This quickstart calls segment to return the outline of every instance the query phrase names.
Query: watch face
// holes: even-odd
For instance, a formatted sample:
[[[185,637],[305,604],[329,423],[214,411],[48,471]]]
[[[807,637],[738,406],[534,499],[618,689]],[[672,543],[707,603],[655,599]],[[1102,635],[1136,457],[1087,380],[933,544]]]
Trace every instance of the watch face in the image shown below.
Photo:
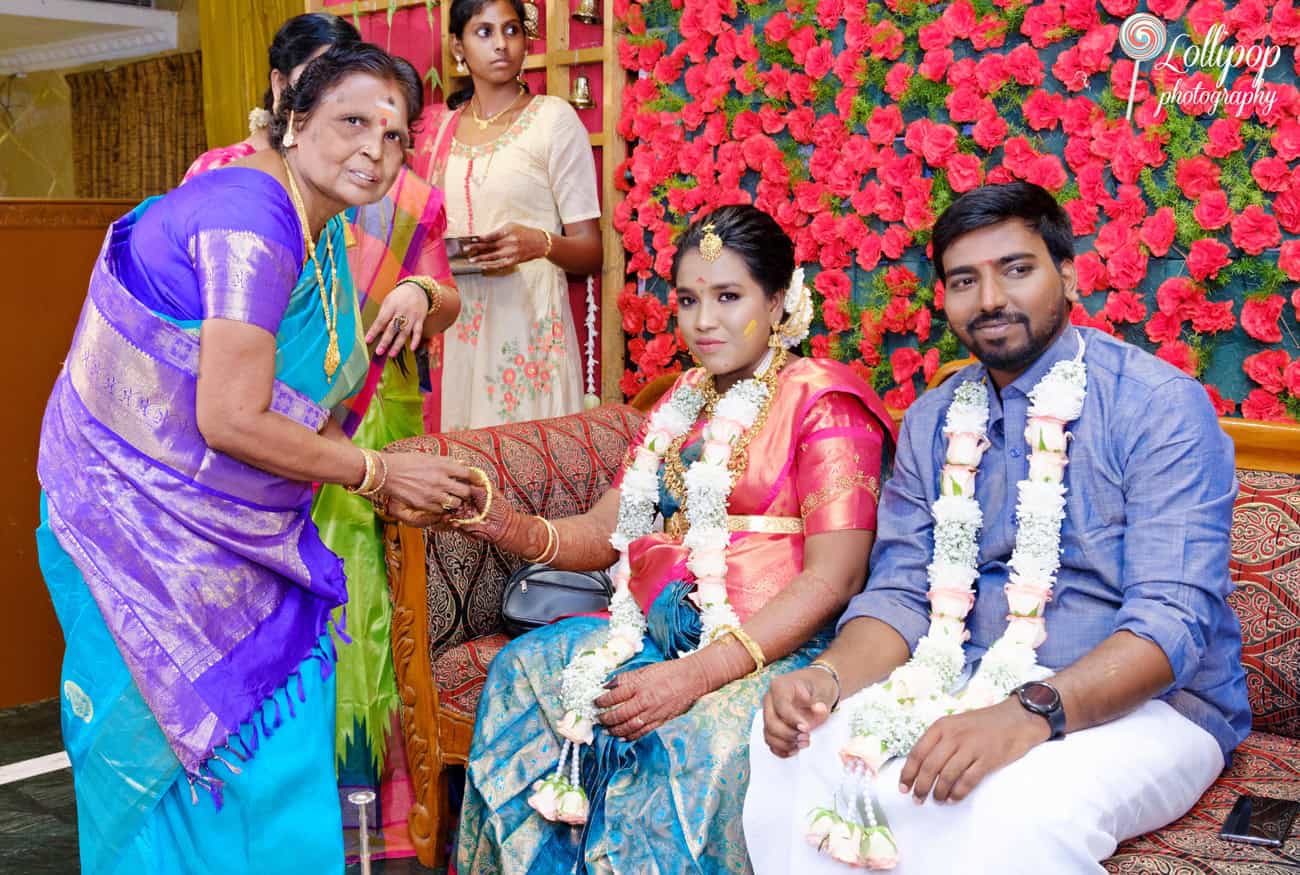
[[[1031,682],[1023,686],[1021,693],[1025,700],[1036,708],[1048,711],[1056,706],[1059,698],[1055,689],[1048,685],[1038,682]]]

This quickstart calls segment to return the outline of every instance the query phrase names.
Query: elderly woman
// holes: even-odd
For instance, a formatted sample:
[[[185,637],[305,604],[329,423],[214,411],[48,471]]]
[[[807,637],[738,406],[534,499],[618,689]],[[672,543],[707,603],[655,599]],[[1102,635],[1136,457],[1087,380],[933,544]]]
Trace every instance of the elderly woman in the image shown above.
[[[391,498],[429,512],[469,498],[467,469],[446,460],[376,453],[353,446],[328,412],[358,389],[368,364],[354,297],[343,294],[337,237],[342,209],[381,199],[397,175],[421,101],[420,83],[381,49],[353,43],[324,53],[283,96],[270,132],[272,148],[147,201],[112,226],[94,270],[80,324],[47,408],[37,465],[45,496],[38,542],[43,571],[67,641],[63,678],[63,728],[76,786],[82,869],[88,872],[342,872],[341,814],[334,782],[334,690],[328,616],[346,598],[341,563],[322,543],[308,516],[312,482],[339,483],[378,500]],[[309,288],[296,284],[305,261],[317,280]]]
[[[749,723],[773,676],[810,664],[848,598],[860,589],[873,536],[882,455],[893,442],[891,420],[870,387],[839,362],[794,357],[788,350],[806,335],[812,304],[793,259],[793,244],[772,218],[751,206],[721,208],[688,227],[674,262],[680,331],[700,366],[684,374],[650,415],[617,482],[587,515],[553,521],[519,514],[476,490],[475,503],[488,517],[465,529],[514,553],[569,570],[615,567],[610,619],[573,618],[527,634],[504,649],[492,663],[477,716],[459,837],[457,871],[476,875],[588,871],[622,873],[746,872],[750,868],[739,820],[748,776]],[[653,531],[657,514],[667,521],[663,532]]]
[[[348,209],[334,248],[341,255],[346,247],[346,269],[340,266],[343,290],[357,296],[365,338],[376,353],[362,391],[348,401],[342,425],[358,446],[375,450],[424,430],[419,372],[402,350],[441,341],[442,332],[456,321],[461,307],[442,238],[447,225],[443,193],[403,167],[384,199]],[[339,652],[336,667],[338,701],[336,751],[344,784],[356,778],[355,769],[343,770],[343,763],[365,763],[365,783],[378,782],[398,704],[390,643],[391,605],[389,601],[381,529],[370,503],[334,484],[325,484],[317,494],[312,516],[325,545],[344,560],[348,588],[347,634],[352,641]],[[263,106],[250,113],[250,136],[241,142],[209,150],[193,162],[185,180],[270,148],[269,125],[282,94],[299,79],[309,63],[333,45],[360,41],[360,34],[345,19],[329,13],[308,13],[290,18],[277,31],[268,50],[270,75]],[[309,290],[316,283],[313,266],[307,263],[298,282]],[[394,59],[417,81],[419,73],[401,58]],[[432,376],[437,386],[442,376],[435,366]]]

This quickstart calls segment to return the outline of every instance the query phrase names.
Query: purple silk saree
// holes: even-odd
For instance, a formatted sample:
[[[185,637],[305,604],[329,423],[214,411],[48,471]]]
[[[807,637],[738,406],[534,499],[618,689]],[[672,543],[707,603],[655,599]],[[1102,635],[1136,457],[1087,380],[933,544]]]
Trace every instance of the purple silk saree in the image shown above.
[[[143,211],[139,209],[113,224],[97,262],[71,350],[46,408],[37,471],[46,494],[51,528],[85,579],[131,675],[187,775],[202,784],[208,761],[223,745],[246,757],[257,742],[238,733],[271,694],[286,684],[317,645],[332,610],[346,600],[342,563],[324,547],[309,519],[311,485],[285,480],[210,449],[196,426],[195,397],[199,345],[197,337],[142,306],[116,277],[116,258]],[[276,383],[271,409],[315,431],[325,423],[328,411],[282,383]],[[250,312],[262,307],[256,287],[231,284]],[[233,234],[208,241],[217,257],[221,247],[250,246],[249,238]]]

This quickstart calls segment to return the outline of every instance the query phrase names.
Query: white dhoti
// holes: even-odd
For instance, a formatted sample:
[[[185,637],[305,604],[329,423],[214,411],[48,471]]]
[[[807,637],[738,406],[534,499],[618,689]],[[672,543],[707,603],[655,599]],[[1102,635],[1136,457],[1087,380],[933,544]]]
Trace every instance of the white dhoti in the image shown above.
[[[897,875],[948,875],[952,873],[1027,873],[1103,873],[1099,861],[1111,856],[1120,841],[1167,825],[1188,811],[1222,771],[1224,760],[1215,738],[1164,703],[1153,700],[1119,720],[1038,745],[1021,759],[988,776],[962,802],[939,804],[928,798],[921,806],[897,788],[904,758],[892,760],[875,780],[875,792],[900,848]],[[838,753],[850,732],[848,709],[841,709],[813,733],[809,748],[786,760],[773,755],[764,741],[761,710],[753,723],[750,751],[751,777],[744,808],[744,831],[755,875],[843,875],[852,869],[820,853],[803,838],[809,810],[830,805],[844,775]]]

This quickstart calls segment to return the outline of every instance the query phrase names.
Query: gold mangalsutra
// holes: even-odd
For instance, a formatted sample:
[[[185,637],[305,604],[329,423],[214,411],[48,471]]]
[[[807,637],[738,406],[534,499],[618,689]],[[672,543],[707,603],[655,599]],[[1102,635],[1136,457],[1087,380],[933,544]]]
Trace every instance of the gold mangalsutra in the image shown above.
[[[763,427],[777,392],[777,382],[779,374],[789,359],[789,352],[783,348],[776,351],[767,369],[758,379],[767,389],[766,396],[752,425],[742,433],[733,446],[728,465],[733,486],[745,470],[748,461],[747,446]],[[664,487],[679,505],[678,513],[685,519],[686,505],[685,466],[681,456],[681,451],[689,434],[689,430],[671,443],[664,456]],[[699,389],[706,399],[702,414],[706,422],[712,418],[720,397],[716,390],[712,374],[700,383]]]
[[[685,467],[681,455],[681,451],[690,434],[690,428],[672,441],[663,458],[664,470],[664,487],[678,504],[681,520],[685,520],[686,489],[685,484]],[[720,398],[716,390],[712,376],[710,375],[700,383],[698,389],[704,397],[704,404],[701,410],[701,415],[706,422],[712,418]]]
[[[292,200],[300,222],[307,256],[314,268],[319,287],[328,337],[328,343],[323,362],[323,368],[327,379],[332,380],[341,362],[341,357],[337,327],[339,315],[339,290],[338,263],[327,228],[322,229],[331,268],[331,283],[327,294],[323,271],[316,253],[316,247],[311,238],[308,215],[293,172],[287,160],[283,158]],[[331,297],[333,302],[332,314],[330,305]]]
[[[521,84],[518,92],[514,99],[502,110],[486,119],[482,118],[474,106],[474,100],[471,100],[471,113],[472,119],[478,127],[480,131],[484,131],[499,118],[514,108],[520,97],[527,93],[525,87]]]
[[[703,225],[703,234],[698,247],[700,255],[706,262],[713,262],[720,256],[723,246],[722,238],[716,233],[716,227],[712,221]]]

